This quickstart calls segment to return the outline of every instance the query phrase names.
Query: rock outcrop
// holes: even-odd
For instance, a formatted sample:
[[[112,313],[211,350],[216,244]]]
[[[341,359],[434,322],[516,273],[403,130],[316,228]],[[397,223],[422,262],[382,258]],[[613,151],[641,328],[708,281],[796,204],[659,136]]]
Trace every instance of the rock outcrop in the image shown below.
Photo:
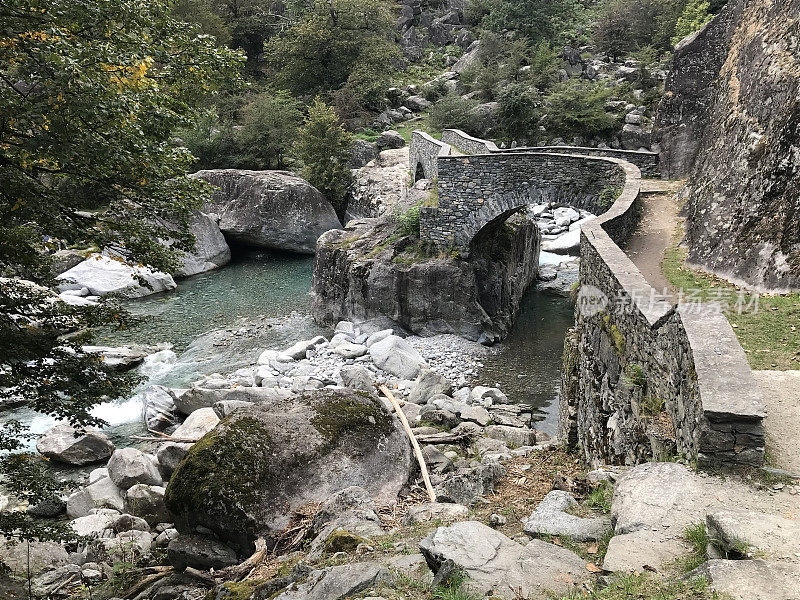
[[[186,458],[173,473],[166,494],[166,506],[174,516],[179,530],[189,533],[199,526],[212,530],[222,541],[245,555],[252,552],[254,539],[260,535],[271,541],[287,526],[292,511],[310,502],[324,501],[334,493],[354,485],[364,488],[378,505],[392,504],[408,480],[411,466],[410,446],[404,432],[379,401],[362,392],[321,390],[303,396],[239,408],[192,447]]]
[[[84,465],[99,461],[110,457],[114,451],[114,445],[103,432],[92,429],[78,431],[68,424],[61,424],[53,427],[40,436],[37,441],[36,447],[41,454],[58,462],[75,465]]]
[[[112,293],[118,293],[123,296],[135,298],[170,290],[177,286],[171,275],[160,272],[154,272],[148,268],[129,264],[120,258],[114,258],[99,254],[94,254],[74,267],[57,276],[59,292],[83,291],[87,292],[80,295],[101,296]],[[142,286],[140,279],[148,284]]]
[[[230,241],[245,245],[277,249],[310,254],[314,252],[316,241],[323,232],[340,227],[335,210],[320,192],[305,180],[290,172],[284,171],[255,171],[224,169],[199,171],[194,176],[207,181],[218,188],[214,193],[211,201],[203,210],[219,215],[219,228]]]
[[[219,227],[217,215],[211,215],[195,210],[191,215],[189,223],[190,229],[195,238],[195,245],[193,251],[187,253],[181,257],[181,266],[175,275],[179,277],[186,277],[216,269],[227,264],[231,258],[231,253],[226,241]]]
[[[395,222],[387,218],[352,221],[345,230],[330,231],[319,239],[311,292],[313,300],[312,312],[318,323],[333,324],[341,320],[363,321],[386,317],[408,330],[423,336],[450,333],[486,343],[493,343],[503,338],[511,327],[523,294],[537,276],[540,237],[535,225],[525,220],[514,220],[498,235],[484,237],[471,251],[467,260],[445,255],[428,256],[413,236],[398,236]]]
[[[658,118],[664,165],[662,171],[674,178],[689,176],[691,190],[686,208],[689,263],[753,287],[774,291],[800,289],[800,196],[796,193],[800,182],[800,20],[800,0],[767,3],[759,0],[734,0],[702,30],[679,44]]]
[[[345,221],[357,218],[371,218],[380,216],[392,210],[399,205],[408,209],[408,192],[407,188],[409,165],[409,156],[407,148],[384,150],[364,166],[354,171],[355,178],[348,201]]]

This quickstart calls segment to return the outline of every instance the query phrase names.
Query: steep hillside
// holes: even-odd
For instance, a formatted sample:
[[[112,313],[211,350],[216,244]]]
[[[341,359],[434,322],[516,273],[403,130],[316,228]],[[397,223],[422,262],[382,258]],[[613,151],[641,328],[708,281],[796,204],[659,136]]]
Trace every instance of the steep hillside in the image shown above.
[[[800,1],[735,0],[700,33],[688,38],[677,47],[665,98],[659,110],[658,122],[667,172],[673,177],[689,175],[691,191],[687,207],[687,239],[690,263],[757,288],[776,291],[800,288],[800,43]]]

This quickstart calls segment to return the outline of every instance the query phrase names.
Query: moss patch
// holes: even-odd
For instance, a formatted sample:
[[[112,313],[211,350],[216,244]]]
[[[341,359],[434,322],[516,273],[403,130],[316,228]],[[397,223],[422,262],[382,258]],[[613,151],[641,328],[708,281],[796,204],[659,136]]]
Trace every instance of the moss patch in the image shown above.
[[[317,429],[329,445],[335,445],[343,435],[350,434],[360,436],[367,434],[389,435],[394,429],[391,416],[374,400],[367,394],[363,394],[363,399],[357,399],[351,396],[334,396],[314,407],[315,415],[311,420],[311,424]]]

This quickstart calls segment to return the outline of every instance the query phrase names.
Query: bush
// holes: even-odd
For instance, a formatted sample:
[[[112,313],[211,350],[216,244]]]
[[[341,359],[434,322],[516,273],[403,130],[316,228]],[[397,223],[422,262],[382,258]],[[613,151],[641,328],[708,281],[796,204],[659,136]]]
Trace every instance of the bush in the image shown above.
[[[249,167],[256,170],[284,168],[286,155],[297,137],[297,133],[303,118],[299,103],[283,90],[276,92],[266,92],[253,97],[242,109],[242,126],[237,135],[242,151],[242,157]]]
[[[651,45],[659,49],[666,50],[671,47],[671,41],[675,33],[677,22],[687,5],[687,0],[609,0],[602,8],[596,23],[593,35],[596,46],[601,50],[608,53],[612,58],[618,58],[629,52]]]
[[[209,111],[202,116],[193,128],[176,131],[176,135],[195,158],[193,169],[232,168],[239,168],[242,163],[241,149],[238,144],[232,126],[222,123],[215,111]]]
[[[423,87],[422,94],[425,99],[431,102],[435,102],[447,95],[448,91],[445,80],[441,79],[436,79]]]
[[[621,125],[621,116],[607,112],[606,105],[612,91],[600,83],[594,83],[578,79],[572,79],[555,86],[546,99],[548,110],[547,130],[563,137],[578,135],[590,137],[598,136],[603,137],[613,134]]]
[[[302,175],[313,185],[324,194],[334,207],[340,217],[344,215],[346,195],[352,182],[352,174],[348,166],[352,141],[351,135],[345,131],[339,123],[335,111],[317,97],[310,107],[303,126],[300,130],[296,150],[298,156],[303,164]]]
[[[429,122],[432,128],[439,131],[450,128],[460,129],[468,133],[476,133],[479,126],[479,120],[477,115],[474,110],[478,104],[476,101],[463,98],[457,95],[449,95],[440,101],[431,108]]]
[[[499,121],[502,134],[506,139],[530,140],[535,137],[539,114],[539,104],[538,95],[525,84],[511,84],[502,91],[499,98]]]
[[[687,36],[701,29],[707,23],[711,20],[710,5],[708,0],[691,0],[682,13],[677,22],[675,28],[675,34],[672,39],[673,45],[676,45]]]
[[[396,217],[398,228],[398,233],[403,236],[414,236],[418,237],[420,233],[420,206],[414,206]]]

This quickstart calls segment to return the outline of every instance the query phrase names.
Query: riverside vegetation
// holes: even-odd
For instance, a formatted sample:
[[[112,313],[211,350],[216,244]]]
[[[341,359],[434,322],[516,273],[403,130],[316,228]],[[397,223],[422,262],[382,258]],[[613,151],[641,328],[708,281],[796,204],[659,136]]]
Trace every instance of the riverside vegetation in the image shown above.
[[[438,183],[410,172],[408,149],[412,131],[456,129],[511,147],[568,146],[661,153],[673,177],[688,177],[692,206],[703,208],[700,187],[712,168],[708,146],[696,173],[673,171],[691,152],[675,152],[682,131],[707,122],[703,140],[764,138],[720,130],[721,112],[698,116],[702,106],[722,106],[724,70],[696,83],[684,69],[709,51],[741,66],[777,48],[795,60],[796,0],[766,8],[754,0],[399,0],[151,0],[11,0],[0,7],[0,519],[0,596],[11,598],[285,600],[526,598],[796,600],[800,483],[786,450],[767,449],[768,467],[715,474],[698,470],[693,456],[663,455],[661,463],[586,465],[554,427],[558,373],[534,379],[513,330],[525,294],[557,292],[563,305],[578,278],[581,226],[595,217],[564,202],[531,201],[526,211],[499,224],[464,256],[420,241],[419,209],[437,206]],[[141,326],[142,296],[152,310],[166,294],[207,294],[192,276],[206,277],[244,254],[243,247],[257,248],[259,260],[308,266],[280,253],[315,254],[313,282],[286,284],[312,290],[290,316],[286,294],[249,282],[250,293],[281,299],[278,318],[262,298],[219,313],[227,320],[194,340]],[[800,298],[794,293],[761,296],[758,313],[726,313],[754,369],[800,371]],[[682,226],[675,222],[675,239],[663,255],[663,274],[675,289],[694,289],[700,298],[736,302],[737,286],[686,265]],[[772,155],[763,142],[743,148],[729,144],[763,178],[790,189],[797,169],[760,165]],[[796,231],[787,226],[772,254],[785,281],[796,275]],[[786,126],[758,115],[781,149],[797,148]],[[798,399],[784,396],[770,405],[791,429]],[[664,414],[663,399],[643,398],[642,421]],[[629,387],[643,390],[648,376],[640,365],[627,365]],[[780,99],[798,75],[779,62]],[[608,186],[600,197],[608,209],[623,190]],[[419,443],[429,481],[424,479],[408,433]],[[687,222],[698,244],[698,226],[693,213]],[[547,399],[540,407],[519,400],[534,396]],[[400,402],[401,420],[384,391]]]

